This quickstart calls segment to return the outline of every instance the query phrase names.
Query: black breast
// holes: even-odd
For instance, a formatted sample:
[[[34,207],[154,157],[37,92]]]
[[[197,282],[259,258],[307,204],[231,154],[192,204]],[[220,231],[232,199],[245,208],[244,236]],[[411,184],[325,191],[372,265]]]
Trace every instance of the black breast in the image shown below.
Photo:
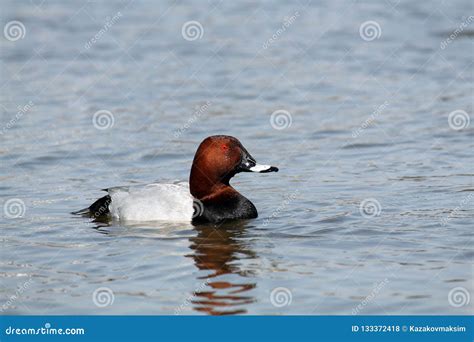
[[[201,214],[193,219],[192,224],[200,224],[209,222],[214,223],[219,223],[230,220],[243,219],[250,219],[258,217],[258,213],[253,203],[243,196],[238,194],[232,197],[223,199],[224,198],[215,199],[211,201],[204,201],[202,202],[204,209]]]

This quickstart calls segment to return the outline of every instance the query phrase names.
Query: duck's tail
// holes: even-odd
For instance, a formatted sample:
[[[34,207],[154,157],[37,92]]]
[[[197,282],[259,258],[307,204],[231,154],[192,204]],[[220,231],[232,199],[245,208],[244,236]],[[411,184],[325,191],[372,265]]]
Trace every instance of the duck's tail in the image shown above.
[[[107,195],[95,201],[92,205],[88,207],[75,212],[71,213],[75,215],[88,216],[97,218],[99,217],[108,215],[110,213],[109,208],[110,202],[111,204],[111,199],[110,195]]]

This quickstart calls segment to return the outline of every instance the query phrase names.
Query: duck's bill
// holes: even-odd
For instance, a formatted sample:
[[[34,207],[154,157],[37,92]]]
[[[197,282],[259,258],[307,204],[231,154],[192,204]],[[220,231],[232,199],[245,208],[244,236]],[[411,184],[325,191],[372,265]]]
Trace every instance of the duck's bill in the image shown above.
[[[254,172],[261,173],[278,172],[279,169],[277,167],[269,165],[264,165],[258,164],[254,158],[242,147],[243,153],[242,158],[240,164],[238,168],[238,172]]]
[[[256,165],[249,168],[248,170],[251,172],[263,173],[274,172],[278,172],[278,168],[274,166],[269,165],[265,165],[257,164]]]

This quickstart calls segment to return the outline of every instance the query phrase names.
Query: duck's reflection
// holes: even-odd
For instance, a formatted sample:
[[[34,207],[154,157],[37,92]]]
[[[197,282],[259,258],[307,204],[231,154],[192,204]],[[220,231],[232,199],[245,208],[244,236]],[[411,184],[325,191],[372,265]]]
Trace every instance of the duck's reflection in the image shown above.
[[[246,260],[255,259],[257,255],[249,246],[248,239],[245,239],[246,231],[249,225],[249,221],[239,221],[217,227],[212,225],[205,225],[184,227],[191,233],[198,232],[195,236],[189,238],[191,252],[185,257],[192,258],[199,271],[198,286],[189,290],[190,294],[187,300],[191,303],[194,310],[212,315],[222,315],[243,314],[247,312],[246,306],[256,300],[251,294],[251,290],[256,287],[256,283],[248,280],[254,275],[253,271],[246,269],[242,265]],[[99,233],[111,236],[115,235],[152,238],[168,237],[182,227],[178,225],[153,222],[127,223],[122,221],[120,225],[114,225],[112,221],[103,221],[95,220],[93,228]]]
[[[219,315],[242,314],[247,312],[245,305],[254,302],[255,298],[250,295],[251,290],[256,287],[256,283],[246,282],[251,272],[243,270],[238,262],[243,259],[251,259],[256,258],[256,254],[240,239],[245,233],[247,223],[245,221],[217,227],[213,226],[196,226],[197,236],[190,239],[190,248],[194,252],[187,256],[193,258],[196,266],[201,271],[207,275],[197,278],[203,281],[203,285],[193,291],[192,301],[194,310],[213,315]],[[236,276],[238,277],[238,281],[229,281]]]

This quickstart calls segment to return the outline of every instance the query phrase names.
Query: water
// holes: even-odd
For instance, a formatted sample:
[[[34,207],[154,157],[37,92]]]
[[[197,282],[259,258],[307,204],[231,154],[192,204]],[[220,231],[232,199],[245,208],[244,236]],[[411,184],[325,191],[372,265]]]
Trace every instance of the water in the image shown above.
[[[34,314],[464,314],[472,312],[473,302],[473,123],[459,131],[449,127],[448,114],[460,109],[472,117],[473,23],[469,23],[450,43],[445,41],[473,12],[472,2],[370,2],[354,5],[349,2],[254,3],[94,2],[2,2],[1,24],[18,19],[25,27],[25,37],[14,42],[1,37],[1,105],[0,190],[3,210],[1,224],[1,303],[3,313]],[[130,225],[95,223],[69,214],[101,196],[100,188],[156,181],[186,180],[195,149],[204,137],[217,133],[237,136],[259,162],[280,166],[279,174],[239,174],[231,183],[258,207],[260,218],[219,227],[164,223]],[[269,120],[276,110],[289,111],[292,123],[275,130]],[[191,19],[201,23],[196,40],[182,39],[182,25]],[[368,20],[377,22],[376,35],[360,37],[359,27]],[[93,114],[101,109],[112,112],[114,122],[93,122]],[[17,217],[12,199],[18,200],[21,217]],[[359,212],[362,201],[367,212]]]

